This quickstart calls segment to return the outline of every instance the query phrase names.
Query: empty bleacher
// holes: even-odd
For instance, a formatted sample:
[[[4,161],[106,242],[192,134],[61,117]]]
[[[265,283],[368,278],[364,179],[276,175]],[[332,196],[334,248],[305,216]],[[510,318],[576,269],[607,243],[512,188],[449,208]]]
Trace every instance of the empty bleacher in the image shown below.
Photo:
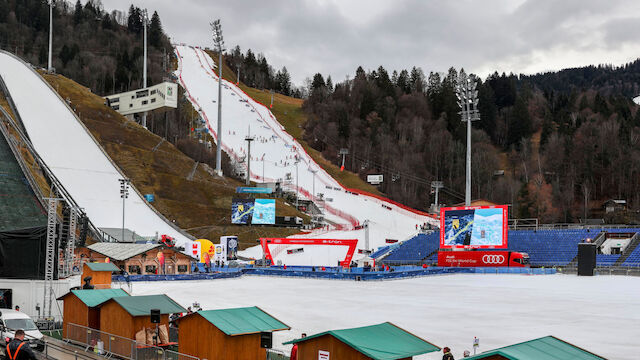
[[[433,253],[437,251],[439,247],[439,232],[437,231],[427,234],[419,234],[410,239],[403,242],[393,249],[391,251],[388,255],[381,260],[382,263],[399,264],[415,264],[424,262],[431,262]],[[427,259],[426,259],[428,255],[432,255]]]
[[[640,232],[639,228],[620,228],[616,229],[572,229],[510,230],[508,234],[508,250],[529,253],[531,266],[565,266],[573,262],[577,255],[578,244],[588,238],[594,238],[602,231],[621,233],[631,233]],[[380,259],[380,263],[393,264],[406,264],[433,263],[437,262],[437,251],[439,247],[439,231],[428,234],[419,234],[404,242],[380,248],[373,254],[373,258]],[[620,264],[615,263],[621,260],[621,255],[598,254],[596,261],[598,266],[612,266],[616,265],[640,267],[640,246],[636,246],[630,256]]]

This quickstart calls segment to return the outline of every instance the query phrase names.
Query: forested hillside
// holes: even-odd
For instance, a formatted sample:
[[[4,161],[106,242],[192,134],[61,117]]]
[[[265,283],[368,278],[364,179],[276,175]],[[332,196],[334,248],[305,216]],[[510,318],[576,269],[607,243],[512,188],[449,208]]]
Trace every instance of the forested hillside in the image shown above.
[[[618,68],[609,66],[591,67],[530,76],[494,74],[478,82],[480,121],[473,123],[472,148],[473,198],[483,198],[500,203],[512,204],[512,217],[536,217],[545,222],[570,222],[585,217],[602,216],[601,206],[603,201],[611,198],[627,200],[631,209],[640,207],[640,113],[630,97],[636,95],[640,85],[640,65],[635,62]],[[367,73],[359,66],[353,79],[333,85],[326,82],[321,74],[314,75],[309,97],[304,106],[309,116],[305,130],[305,139],[335,163],[339,163],[338,149],[349,148],[346,168],[362,175],[382,173],[386,177],[380,189],[396,200],[418,208],[425,208],[435,200],[430,187],[431,180],[444,181],[441,203],[452,204],[464,201],[466,130],[460,118],[455,91],[459,71],[452,68],[443,76],[437,73],[424,74],[419,68],[389,73],[382,67]],[[608,221],[630,221],[636,216],[629,212]]]

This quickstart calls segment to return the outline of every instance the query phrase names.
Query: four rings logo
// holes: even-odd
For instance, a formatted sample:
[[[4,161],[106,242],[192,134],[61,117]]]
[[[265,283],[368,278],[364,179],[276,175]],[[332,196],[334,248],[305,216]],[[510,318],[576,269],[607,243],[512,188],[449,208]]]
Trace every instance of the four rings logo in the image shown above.
[[[505,261],[505,257],[502,255],[484,255],[482,258],[483,263],[488,264],[501,264]]]

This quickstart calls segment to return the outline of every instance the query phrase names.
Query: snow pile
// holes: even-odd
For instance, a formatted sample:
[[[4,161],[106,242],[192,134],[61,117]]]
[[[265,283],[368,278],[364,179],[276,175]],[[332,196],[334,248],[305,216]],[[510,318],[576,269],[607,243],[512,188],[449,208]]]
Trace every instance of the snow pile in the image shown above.
[[[0,72],[9,90],[23,121],[28,135],[36,150],[45,162],[78,204],[86,213],[96,227],[118,228],[122,227],[122,203],[119,179],[124,176],[68,106],[44,80],[23,61],[6,52],[0,52]],[[169,235],[175,238],[178,244],[187,244],[191,240],[172,226],[144,200],[133,187],[126,202],[125,217],[125,227],[142,236],[155,236],[156,233]]]
[[[242,162],[247,156],[247,145],[245,138],[249,135],[256,137],[251,146],[251,180],[258,182],[268,182],[285,179],[289,173],[292,181],[282,183],[291,191],[296,191],[296,158],[301,162],[297,165],[298,189],[301,197],[310,198],[314,190],[314,171],[316,196],[321,192],[326,200],[325,219],[337,224],[337,232],[315,232],[311,236],[360,240],[358,248],[364,248],[364,231],[355,229],[367,219],[370,223],[370,243],[372,248],[384,245],[387,238],[402,240],[410,237],[416,230],[416,225],[427,223],[437,225],[437,221],[425,214],[385,199],[367,195],[343,187],[317,164],[294,138],[288,134],[267,107],[255,101],[234,84],[223,80],[222,97],[222,149],[238,162]],[[176,74],[189,99],[205,121],[211,135],[215,138],[217,129],[218,93],[218,78],[213,60],[200,48],[177,46],[175,50],[179,60]],[[314,265],[336,265],[335,255],[325,256],[326,249],[305,249],[305,253],[311,256]],[[287,255],[285,251],[276,259],[288,264],[301,263],[294,258],[300,254]],[[260,257],[261,249],[250,249],[242,255]]]
[[[274,332],[275,349],[291,349],[281,343],[298,337],[302,333],[312,334],[328,330],[364,326],[389,321],[441,347],[450,346],[456,359],[461,358],[465,349],[471,350],[474,336],[480,338],[480,352],[548,335],[553,335],[609,359],[630,360],[638,358],[637,336],[640,332],[640,277],[610,276],[580,277],[572,275],[470,275],[434,276],[404,280],[365,282],[248,276],[237,279],[205,281],[133,283],[133,295],[157,294],[160,287],[169,296],[185,307],[197,301],[205,310],[252,306],[258,306],[291,327],[291,331]],[[414,359],[441,359],[442,352]]]

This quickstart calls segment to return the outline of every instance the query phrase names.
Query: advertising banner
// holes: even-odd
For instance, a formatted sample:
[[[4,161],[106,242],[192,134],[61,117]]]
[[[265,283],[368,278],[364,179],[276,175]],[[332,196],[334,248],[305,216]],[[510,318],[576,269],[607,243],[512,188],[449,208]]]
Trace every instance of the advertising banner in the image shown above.
[[[232,199],[232,215],[231,219],[233,224],[250,224],[254,209],[254,199]]]
[[[255,199],[252,219],[251,224],[275,224],[275,210],[276,206],[275,199]]]
[[[498,206],[482,206],[442,208],[440,215],[440,248],[507,248],[508,212],[508,206],[504,205]]]
[[[447,267],[505,267],[509,266],[509,259],[510,253],[507,251],[442,251],[438,253],[438,266]]]
[[[214,262],[217,262],[222,264],[226,263],[227,254],[226,250],[226,246],[222,244],[217,244],[216,246],[215,244],[215,249]]]
[[[233,260],[237,260],[238,244],[238,240],[237,236],[223,236],[221,237],[220,238],[220,243],[226,246],[226,260],[230,261]]]

